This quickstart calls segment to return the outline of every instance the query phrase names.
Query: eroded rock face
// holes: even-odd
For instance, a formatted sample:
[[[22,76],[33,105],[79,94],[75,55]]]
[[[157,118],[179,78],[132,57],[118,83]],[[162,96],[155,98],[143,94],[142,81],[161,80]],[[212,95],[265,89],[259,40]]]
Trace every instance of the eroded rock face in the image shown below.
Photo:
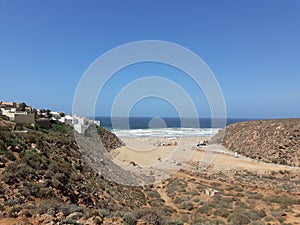
[[[122,145],[122,141],[113,133],[105,129],[103,129],[101,134],[100,137],[101,141],[106,149],[109,151],[113,149],[115,149],[121,146]]]
[[[280,119],[276,120],[264,120],[241,122],[229,125],[218,133],[215,137],[212,138],[211,142],[216,143],[222,143],[227,148],[232,151],[235,151],[248,157],[261,160],[266,162],[270,162],[293,166],[300,166],[300,119]]]

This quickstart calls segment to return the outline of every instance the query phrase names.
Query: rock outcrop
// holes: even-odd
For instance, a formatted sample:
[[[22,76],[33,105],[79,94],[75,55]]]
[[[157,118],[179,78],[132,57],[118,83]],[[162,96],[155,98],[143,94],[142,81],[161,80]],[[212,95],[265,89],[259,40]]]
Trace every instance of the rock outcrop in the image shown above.
[[[109,151],[113,149],[115,149],[119,147],[123,144],[121,140],[113,133],[103,128],[102,127],[100,137],[101,141],[106,149]]]
[[[263,160],[261,161],[276,163],[293,166],[300,166],[300,119],[278,119],[274,120],[262,120],[242,122],[231,124],[219,132],[216,136],[212,138],[211,142],[216,143],[220,143],[230,150],[235,151],[241,154],[254,159]]]

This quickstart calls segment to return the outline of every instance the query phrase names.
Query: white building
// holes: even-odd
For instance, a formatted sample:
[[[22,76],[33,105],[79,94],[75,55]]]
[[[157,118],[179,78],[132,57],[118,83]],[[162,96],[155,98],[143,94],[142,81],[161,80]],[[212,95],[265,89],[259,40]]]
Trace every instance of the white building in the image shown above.
[[[96,124],[96,125],[100,126],[100,121],[92,120],[91,120],[87,118],[86,117],[73,115],[73,126],[75,130],[79,133],[84,134],[87,129],[88,129],[90,125]]]
[[[70,125],[72,126],[73,124],[74,118],[73,117],[69,115],[65,115],[65,124]]]
[[[94,122],[93,120],[94,124],[100,126],[100,121],[98,120],[94,120]]]
[[[74,128],[78,133],[82,134],[86,133],[85,132],[89,127],[89,125],[76,124],[72,125],[74,126]]]
[[[8,117],[10,121],[13,121],[19,123],[35,124],[35,117],[33,113],[29,113],[25,111],[17,111],[16,108],[7,109],[1,108],[1,114]]]
[[[60,113],[58,112],[50,112],[50,115],[55,118],[57,119],[61,118]]]

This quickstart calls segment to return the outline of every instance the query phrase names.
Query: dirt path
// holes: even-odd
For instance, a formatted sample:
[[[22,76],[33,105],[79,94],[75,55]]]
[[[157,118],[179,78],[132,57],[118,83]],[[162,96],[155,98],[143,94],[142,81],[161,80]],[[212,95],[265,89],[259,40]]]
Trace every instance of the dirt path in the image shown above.
[[[263,162],[255,160],[241,156],[239,158],[235,158],[232,152],[225,152],[222,148],[222,151],[212,149],[208,151],[204,149],[200,150],[195,150],[190,162],[205,163],[219,169],[225,170],[228,169],[244,169],[256,171],[268,171],[289,170],[300,171],[300,167],[292,167],[278,164],[268,163]]]
[[[161,198],[165,201],[165,205],[169,206],[174,209],[178,212],[180,212],[180,209],[175,205],[170,197],[168,197],[166,190],[166,188],[162,188],[164,187],[160,188],[156,188],[156,190],[160,195]]]

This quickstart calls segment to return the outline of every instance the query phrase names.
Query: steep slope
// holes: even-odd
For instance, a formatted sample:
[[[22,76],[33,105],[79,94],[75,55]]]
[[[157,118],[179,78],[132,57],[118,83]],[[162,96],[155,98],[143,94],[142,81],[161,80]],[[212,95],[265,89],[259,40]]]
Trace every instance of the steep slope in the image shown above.
[[[46,224],[45,220],[53,221],[56,223],[67,220],[71,223],[81,217],[90,218],[101,220],[112,212],[124,211],[124,212],[139,208],[146,205],[146,197],[141,188],[123,186],[106,180],[100,176],[88,165],[84,161],[75,141],[72,128],[57,123],[52,130],[42,130],[11,131],[15,124],[8,121],[0,120],[0,173],[1,177],[0,190],[0,218],[5,217],[23,217],[29,220],[33,218],[41,224]],[[42,215],[47,215],[44,219]],[[109,145],[108,141],[105,142]]]
[[[241,122],[229,125],[218,133],[210,142],[220,143],[230,150],[235,151],[248,157],[261,160],[268,162],[276,163],[293,166],[300,166],[300,119],[279,119],[275,120],[264,120]]]
[[[109,151],[116,148],[120,147],[123,144],[121,140],[113,133],[102,127],[99,127],[98,132],[100,135],[101,142],[102,142],[105,148]]]

